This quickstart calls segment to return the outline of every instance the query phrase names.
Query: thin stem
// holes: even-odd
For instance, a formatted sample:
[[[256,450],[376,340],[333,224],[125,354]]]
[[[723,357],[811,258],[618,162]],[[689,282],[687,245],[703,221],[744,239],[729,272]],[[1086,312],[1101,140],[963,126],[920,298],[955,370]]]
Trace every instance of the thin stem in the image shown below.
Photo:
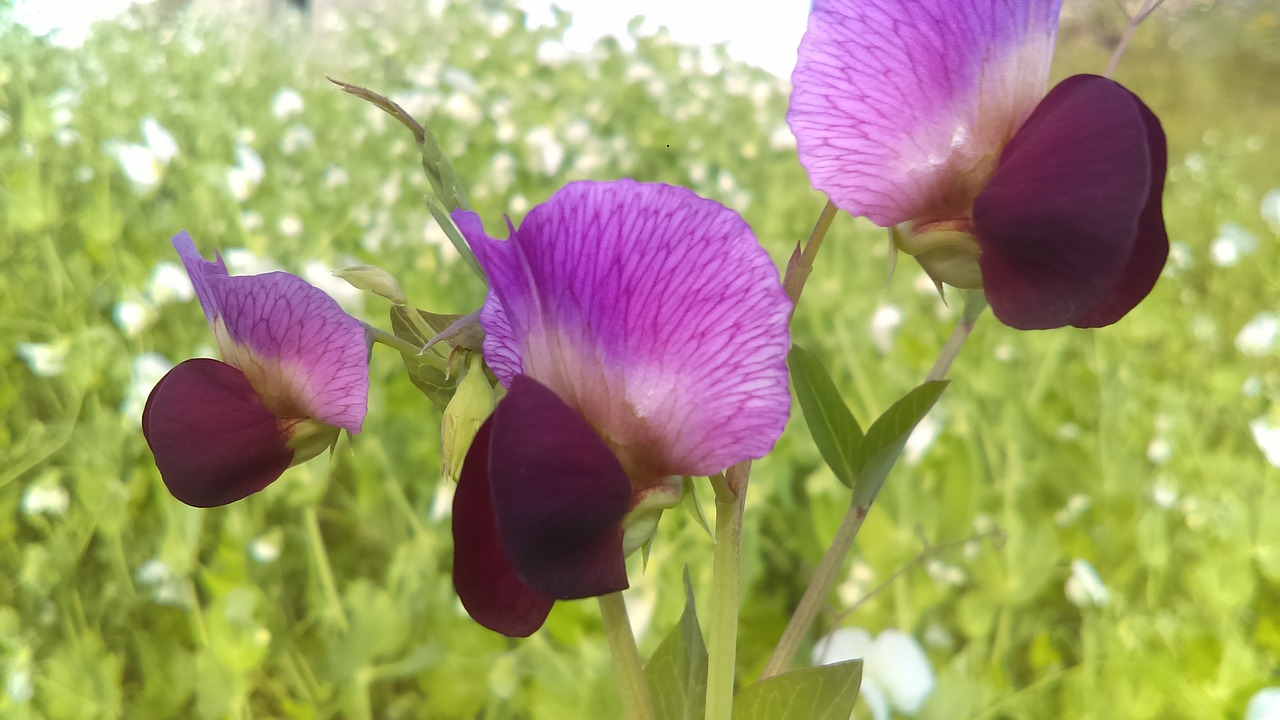
[[[730,498],[716,497],[716,522],[708,654],[708,679],[705,720],[731,720],[736,664],[736,648],[740,602],[740,571],[742,531],[749,463],[743,463],[730,469],[728,484],[736,493]]]
[[[385,345],[402,353],[417,355],[421,353],[423,348],[377,327],[365,323],[366,334],[372,342]]]
[[[1165,1],[1163,0],[1144,0],[1144,4],[1136,14],[1130,15],[1122,3],[1121,8],[1129,18],[1128,23],[1110,58],[1103,76],[1110,78],[1115,70],[1130,41],[1138,26]]]
[[[799,646],[811,627],[843,566],[843,562],[854,542],[869,509],[852,502],[822,559],[761,675],[762,680],[781,673],[794,656]]]
[[[314,507],[309,507],[304,513],[304,523],[306,527],[309,543],[318,572],[321,586],[329,606],[329,610],[336,619],[340,629],[344,632],[348,630],[348,622],[337,591],[332,569],[330,565]]]
[[[978,317],[986,306],[985,299],[974,300],[979,296],[974,295],[967,301],[961,317],[940,352],[934,364],[926,377],[926,381],[936,381],[944,379],[954,361],[958,356],[968,338],[975,326]]]
[[[623,597],[619,591],[598,597],[603,625],[613,658],[623,702],[624,716],[627,720],[652,720],[655,716],[649,688],[644,674],[642,661],[633,634]]]
[[[785,289],[793,304],[793,314],[808,277],[812,272],[814,260],[831,225],[838,211],[833,202],[827,201],[808,239],[803,247],[798,243],[788,264],[783,284]]]

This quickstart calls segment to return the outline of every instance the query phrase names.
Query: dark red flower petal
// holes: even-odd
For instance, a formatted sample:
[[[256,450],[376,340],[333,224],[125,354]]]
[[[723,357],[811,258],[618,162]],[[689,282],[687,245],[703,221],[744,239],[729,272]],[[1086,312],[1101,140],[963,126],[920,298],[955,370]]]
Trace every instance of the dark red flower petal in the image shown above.
[[[995,315],[1006,324],[1019,329],[1054,328],[1088,321],[1092,313],[1112,300],[1137,302],[1136,292],[1116,294],[1119,284],[1132,282],[1127,273],[1148,273],[1164,234],[1138,241],[1153,195],[1158,208],[1157,168],[1151,152],[1164,143],[1152,141],[1143,107],[1129,91],[1107,78],[1079,74],[1065,80],[1050,91],[1004,149],[994,176],[975,201],[974,218],[982,251],[979,261],[986,293]]]
[[[480,428],[467,453],[454,497],[452,530],[454,541],[453,583],[463,606],[476,621],[490,629],[511,637],[526,637],[541,627],[554,603],[554,599],[529,587],[513,569],[499,538],[488,473],[488,456],[493,419],[492,415]]]
[[[178,500],[196,507],[215,507],[239,500],[268,486],[289,467],[294,453],[288,448],[277,417],[266,408],[242,372],[227,364],[211,359],[190,359],[176,366],[154,387],[145,406],[142,422],[144,433],[166,486]]]
[[[516,375],[493,413],[488,470],[498,529],[506,553],[518,575],[533,588],[558,599],[574,599],[616,592],[628,586],[622,549],[621,523],[631,505],[631,484],[618,459],[589,424],[551,390],[526,376]]]

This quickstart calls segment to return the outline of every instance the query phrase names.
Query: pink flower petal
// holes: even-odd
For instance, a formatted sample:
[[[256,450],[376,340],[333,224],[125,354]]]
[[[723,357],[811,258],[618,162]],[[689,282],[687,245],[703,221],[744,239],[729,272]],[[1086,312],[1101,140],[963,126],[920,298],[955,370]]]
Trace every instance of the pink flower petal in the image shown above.
[[[211,262],[200,256],[187,232],[173,237],[173,244],[185,265],[225,361],[243,372],[276,416],[288,418],[306,417],[359,433],[367,407],[368,383],[368,345],[362,323],[346,314],[332,298],[294,275],[278,272],[247,276],[229,276],[220,257]]]
[[[459,212],[453,216],[488,276],[492,287],[481,319],[486,331],[485,358],[504,385],[521,373],[550,388],[595,429],[619,458],[635,485],[672,475],[713,473],[739,461],[765,456],[781,433],[790,409],[786,365],[790,303],[781,287],[775,266],[738,214],[680,187],[623,181],[572,183],[531,211],[506,242],[488,237],[475,213]]]
[[[1045,92],[1061,0],[815,0],[792,79],[793,91],[787,119],[797,139],[798,153],[814,187],[830,196],[838,207],[886,227],[917,219],[932,220],[967,215],[968,206],[989,177],[1002,146],[1011,137]]]
[[[178,500],[196,507],[215,507],[239,500],[268,486],[288,468],[295,454],[286,444],[288,438],[276,416],[262,402],[242,372],[231,366],[212,359],[191,359],[176,366],[152,389],[143,413],[143,431],[166,486]]]

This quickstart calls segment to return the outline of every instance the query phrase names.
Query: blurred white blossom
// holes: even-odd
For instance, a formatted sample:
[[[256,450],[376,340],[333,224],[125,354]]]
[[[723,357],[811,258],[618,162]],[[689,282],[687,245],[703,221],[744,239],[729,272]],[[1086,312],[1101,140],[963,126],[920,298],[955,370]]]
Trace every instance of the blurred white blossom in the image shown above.
[[[335,300],[346,310],[351,311],[357,310],[363,305],[364,293],[347,282],[333,274],[334,268],[325,262],[318,260],[312,260],[304,266],[301,276],[309,283],[323,291]]]
[[[265,177],[265,166],[259,154],[245,141],[241,141],[236,144],[235,153],[236,163],[228,170],[227,179],[228,186],[233,196],[240,202],[245,202]]]
[[[145,144],[161,164],[168,165],[172,159],[179,154],[179,148],[172,134],[165,128],[152,116],[146,116],[141,123],[141,129]]]
[[[1176,503],[1178,499],[1178,494],[1175,488],[1170,485],[1167,479],[1161,478],[1156,480],[1151,489],[1151,498],[1154,504],[1163,509],[1171,509]]]
[[[187,302],[194,298],[194,289],[188,275],[183,267],[171,261],[161,261],[154,266],[148,278],[146,288],[146,296],[158,308],[173,302]]]
[[[921,708],[936,685],[936,678],[931,664],[920,643],[913,637],[899,630],[889,629],[882,632],[873,640],[869,632],[861,628],[847,627],[838,629],[820,639],[814,646],[812,660],[814,665],[825,665],[860,658],[864,660],[860,697],[875,720],[889,720],[891,711],[913,717]]]
[[[1222,223],[1219,228],[1218,235],[1210,245],[1210,254],[1213,262],[1220,267],[1233,267],[1241,260],[1254,252],[1257,246],[1257,241],[1255,236],[1239,224],[1232,222]]]
[[[25,489],[21,502],[22,511],[26,516],[45,515],[63,516],[70,507],[70,497],[68,492],[63,486],[60,480],[60,472],[52,469],[43,473]]]
[[[286,87],[276,92],[271,101],[271,113],[277,119],[282,121],[302,112],[304,108],[304,101],[299,92],[292,88]]]
[[[902,324],[904,317],[903,312],[897,306],[889,304],[880,304],[873,313],[870,322],[870,333],[873,343],[881,353],[887,354],[892,350],[894,338],[897,330]]]
[[[342,167],[334,165],[330,165],[326,170],[324,176],[324,182],[327,189],[334,189],[345,186],[349,183],[350,179],[348,171]]]
[[[70,341],[65,339],[50,343],[19,343],[16,349],[18,354],[24,361],[35,375],[42,377],[54,377],[64,372],[66,367],[65,361],[70,349]]]
[[[1268,417],[1262,416],[1254,419],[1250,422],[1249,426],[1255,442],[1263,453],[1268,463],[1280,469],[1280,426],[1273,425]]]
[[[921,460],[940,435],[943,427],[943,421],[940,417],[941,411],[936,407],[933,412],[925,416],[918,424],[907,440],[903,452],[903,460],[909,465],[915,465]]]
[[[304,228],[302,220],[296,215],[291,213],[286,215],[281,218],[278,224],[278,228],[281,234],[290,239],[296,239],[302,235]]]
[[[221,253],[230,275],[255,275],[280,270],[280,265],[270,258],[260,256],[245,248],[231,248]]]
[[[1263,220],[1274,233],[1280,234],[1280,186],[1270,190],[1264,195],[1260,204],[1260,213]],[[0,131],[0,135],[4,134]]]
[[[1071,573],[1065,584],[1064,592],[1068,600],[1079,607],[1091,606],[1100,607],[1108,604],[1110,597],[1109,591],[1095,569],[1088,561],[1078,558],[1071,561]]]
[[[1259,357],[1273,353],[1280,345],[1280,315],[1270,311],[1263,311],[1256,315],[1244,325],[1235,338],[1235,345],[1238,351],[1245,355],[1253,357]]]
[[[310,128],[299,123],[295,123],[287,129],[281,140],[280,147],[282,152],[287,155],[292,155],[301,150],[305,150],[314,147],[315,143],[314,135]]]
[[[1245,709],[1244,720],[1280,720],[1280,687],[1273,686],[1261,689],[1251,697]]]
[[[134,428],[140,423],[147,399],[155,386],[174,365],[160,353],[149,352],[137,355],[132,360],[129,383],[119,410],[124,424]]]
[[[537,163],[539,171],[549,176],[554,175],[559,171],[565,155],[565,150],[548,127],[539,127],[525,135],[525,145],[530,148]]]
[[[155,152],[145,145],[108,141],[103,148],[105,152],[115,158],[125,176],[139,193],[146,194],[158,187],[162,178],[163,166]]]
[[[158,317],[158,313],[151,303],[142,298],[130,298],[116,303],[113,308],[113,318],[118,328],[128,337],[136,337],[149,328]]]

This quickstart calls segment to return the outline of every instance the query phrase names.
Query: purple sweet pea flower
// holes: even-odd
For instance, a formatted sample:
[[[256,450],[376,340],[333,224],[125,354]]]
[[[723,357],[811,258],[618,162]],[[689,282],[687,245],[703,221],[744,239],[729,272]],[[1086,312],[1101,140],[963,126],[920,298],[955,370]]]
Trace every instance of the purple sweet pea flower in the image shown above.
[[[478,433],[465,459],[454,502],[454,584],[467,611],[484,626],[511,636],[526,636],[541,626],[555,600],[603,595],[628,587],[623,557],[638,543],[624,537],[624,521],[655,498],[679,498],[681,475],[710,475],[738,462],[766,455],[780,434],[790,411],[786,364],[790,303],[780,284],[777,270],[744,221],[735,212],[680,187],[624,181],[571,183],[530,213],[505,242],[488,237],[477,214],[459,211],[453,216],[492,284],[482,315],[485,360],[508,391]]]
[[[152,389],[143,414],[143,431],[167,487],[176,498],[195,507],[213,507],[236,501],[266,487],[292,465],[314,457],[336,441],[340,428],[358,434],[366,411],[368,388],[368,345],[362,323],[344,313],[333,299],[296,276],[281,272],[230,277],[220,256],[213,263],[200,256],[187,232],[181,232],[172,241],[188,273],[224,360],[190,359],[176,366]]]
[[[794,88],[787,117],[812,184],[841,208],[893,230],[898,247],[915,256],[936,281],[970,289],[983,288],[999,320],[1015,328],[1096,327],[1117,322],[1152,290],[1169,250],[1160,203],[1166,168],[1166,141],[1158,119],[1136,96],[1110,79],[1089,75],[1070,76],[1045,95],[1061,0],[815,0],[792,79]]]

